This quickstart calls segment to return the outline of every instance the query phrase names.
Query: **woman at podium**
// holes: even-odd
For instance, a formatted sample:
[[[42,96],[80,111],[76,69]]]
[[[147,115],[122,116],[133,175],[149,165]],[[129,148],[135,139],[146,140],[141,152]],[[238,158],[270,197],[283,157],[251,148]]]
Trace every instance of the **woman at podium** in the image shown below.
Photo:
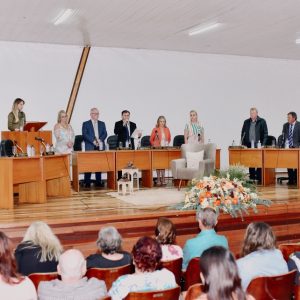
[[[22,131],[24,126],[26,122],[26,118],[25,114],[22,110],[25,103],[26,102],[22,99],[20,98],[16,98],[13,103],[12,110],[9,114],[8,117],[8,129],[11,131]]]
[[[70,124],[68,124],[68,117],[65,111],[61,109],[58,113],[57,123],[54,127],[54,134],[56,139],[55,152],[58,153],[63,153],[67,154],[72,152],[75,138],[74,132]]]
[[[184,138],[185,144],[204,144],[204,129],[200,124],[198,120],[198,115],[196,111],[195,110],[191,110],[190,113],[190,122],[187,124],[186,124],[184,132]]]

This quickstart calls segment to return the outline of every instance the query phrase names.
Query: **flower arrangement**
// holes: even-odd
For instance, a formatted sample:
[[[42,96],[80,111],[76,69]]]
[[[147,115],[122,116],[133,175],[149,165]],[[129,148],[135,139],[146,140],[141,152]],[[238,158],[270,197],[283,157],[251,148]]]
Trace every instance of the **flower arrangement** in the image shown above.
[[[247,170],[244,166],[237,165],[234,166],[230,166],[228,170],[217,173],[209,177],[205,177],[202,179],[193,179],[185,195],[185,200],[181,209],[185,210],[190,209],[202,209],[207,207],[211,207],[215,209],[217,213],[221,212],[228,213],[235,218],[239,215],[243,218],[244,213],[249,214],[247,209],[251,209],[256,213],[258,204],[269,206],[272,201],[259,199],[255,185],[248,179]]]

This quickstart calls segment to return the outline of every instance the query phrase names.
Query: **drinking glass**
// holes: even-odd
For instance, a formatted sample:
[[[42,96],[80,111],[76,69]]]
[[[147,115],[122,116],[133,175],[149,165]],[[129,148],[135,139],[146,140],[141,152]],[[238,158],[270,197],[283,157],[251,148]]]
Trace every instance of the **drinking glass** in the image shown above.
[[[39,148],[40,154],[40,156],[43,156],[44,150],[44,148],[42,144],[41,143]]]

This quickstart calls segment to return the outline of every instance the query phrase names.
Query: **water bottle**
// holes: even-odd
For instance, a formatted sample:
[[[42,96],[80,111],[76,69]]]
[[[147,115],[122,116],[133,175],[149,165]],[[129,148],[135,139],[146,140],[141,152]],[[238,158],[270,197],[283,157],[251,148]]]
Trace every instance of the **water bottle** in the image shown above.
[[[35,149],[33,145],[31,147],[31,156],[35,156]]]
[[[259,140],[257,144],[257,148],[259,149],[263,148],[262,147],[260,140]]]
[[[46,153],[49,153],[50,151],[50,146],[47,142],[46,147]]]
[[[289,143],[288,139],[286,139],[285,144],[285,149],[289,149]]]
[[[232,141],[232,145],[234,148],[235,144],[235,140]]]
[[[254,149],[255,147],[254,140],[251,140],[251,148]]]
[[[81,143],[81,151],[84,152],[85,150],[85,143],[83,140]]]
[[[26,148],[27,150],[27,156],[30,157],[32,156],[31,146],[28,144]]]
[[[129,148],[129,141],[127,140],[126,139],[125,148]]]
[[[109,145],[106,141],[105,146],[106,151],[109,151]]]
[[[103,146],[104,147],[103,143],[101,139],[99,139],[99,151],[103,151],[104,150]]]

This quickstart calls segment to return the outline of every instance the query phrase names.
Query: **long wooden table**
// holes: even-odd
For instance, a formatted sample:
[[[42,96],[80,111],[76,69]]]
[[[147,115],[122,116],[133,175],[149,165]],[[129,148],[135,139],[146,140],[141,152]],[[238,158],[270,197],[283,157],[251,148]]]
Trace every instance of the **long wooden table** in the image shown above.
[[[229,165],[238,164],[243,165],[247,167],[260,168],[262,169],[262,184],[267,185],[275,183],[275,168],[288,168],[297,169],[297,186],[300,187],[300,171],[300,149],[295,148],[287,149],[272,148],[254,149],[229,149]]]
[[[71,194],[69,170],[69,155],[56,155],[54,156],[19,157],[4,157],[0,158],[0,208],[12,209],[14,206],[14,186],[19,194],[19,203],[45,203],[47,200],[47,196],[70,196]]]

